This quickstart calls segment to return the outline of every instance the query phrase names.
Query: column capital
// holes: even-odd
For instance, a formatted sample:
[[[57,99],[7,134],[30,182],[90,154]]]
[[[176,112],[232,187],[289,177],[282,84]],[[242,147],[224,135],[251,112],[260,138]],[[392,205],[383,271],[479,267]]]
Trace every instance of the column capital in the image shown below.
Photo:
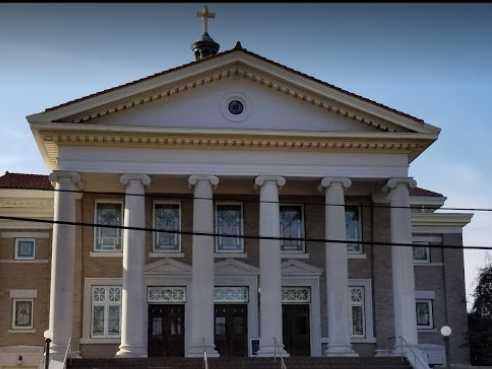
[[[219,181],[218,177],[214,175],[202,174],[193,174],[195,175],[191,175],[188,179],[189,186],[191,187],[195,186],[198,182],[203,181],[208,181],[214,188],[218,185]]]
[[[62,179],[66,179],[70,180],[73,186],[80,187],[81,183],[81,178],[79,173],[77,172],[71,171],[55,170],[49,175],[49,179],[52,185],[55,186],[55,184],[60,182]]]
[[[279,188],[285,185],[286,181],[284,177],[280,176],[259,176],[255,178],[255,187],[259,187],[263,186],[266,182],[275,182],[275,183]]]
[[[335,184],[340,184],[344,190],[351,186],[352,182],[348,177],[323,177],[321,181],[319,188],[320,192],[322,192],[327,189],[331,186]]]
[[[406,185],[408,189],[413,188],[415,188],[417,184],[415,180],[411,177],[393,177],[395,178],[390,178],[386,183],[384,187],[382,188],[383,192],[389,192],[394,189],[399,185],[401,184]]]
[[[120,177],[120,183],[125,186],[129,184],[132,181],[137,180],[135,181],[140,181],[142,185],[147,186],[151,183],[151,180],[149,176],[144,174],[125,174]]]

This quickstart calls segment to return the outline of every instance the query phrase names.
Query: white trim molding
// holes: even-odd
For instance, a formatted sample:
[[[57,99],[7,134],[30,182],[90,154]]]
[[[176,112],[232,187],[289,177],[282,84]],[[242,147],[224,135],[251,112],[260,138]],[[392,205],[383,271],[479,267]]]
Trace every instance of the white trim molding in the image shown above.
[[[51,236],[49,232],[41,232],[23,231],[19,231],[17,232],[2,232],[0,236],[2,238],[30,238],[43,239],[47,239]]]
[[[469,224],[473,216],[473,213],[421,213],[413,212],[411,216],[412,222],[412,233],[440,233],[444,234],[455,233],[462,233],[464,227]]]

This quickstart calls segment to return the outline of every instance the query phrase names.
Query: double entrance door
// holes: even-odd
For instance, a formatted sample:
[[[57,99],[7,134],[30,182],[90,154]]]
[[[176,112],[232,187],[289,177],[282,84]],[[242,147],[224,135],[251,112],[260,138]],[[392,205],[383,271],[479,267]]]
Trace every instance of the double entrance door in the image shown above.
[[[283,335],[283,341],[286,351],[292,356],[310,356],[310,329],[309,304],[284,304],[282,307]]]
[[[185,327],[184,304],[178,304],[158,305],[150,304],[148,310],[148,353],[149,357],[170,356],[184,356]]]
[[[214,328],[216,349],[219,353],[221,357],[242,356],[248,356],[247,316],[247,304],[216,304],[215,309]]]

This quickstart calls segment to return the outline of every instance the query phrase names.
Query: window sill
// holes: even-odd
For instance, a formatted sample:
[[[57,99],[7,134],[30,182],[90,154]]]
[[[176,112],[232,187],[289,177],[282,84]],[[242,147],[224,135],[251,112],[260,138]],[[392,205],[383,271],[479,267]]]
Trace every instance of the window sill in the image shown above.
[[[123,253],[121,252],[97,252],[91,251],[89,255],[92,257],[122,257]]]
[[[80,338],[80,344],[118,344],[122,341],[121,340],[120,338]]]
[[[36,333],[36,329],[27,329],[13,328],[15,329],[10,329],[9,328],[8,333],[13,334],[31,334]]]
[[[414,262],[414,266],[423,266],[428,267],[439,266],[443,266],[443,263],[439,262],[431,263],[418,262]]]
[[[214,255],[215,258],[247,258],[247,254],[245,253],[234,253],[228,252],[230,253],[223,252],[225,253],[219,253],[215,252]]]
[[[438,331],[434,328],[417,328],[418,333],[435,333]]]
[[[310,257],[310,253],[281,253],[281,258],[296,259],[309,259]]]
[[[24,263],[35,264],[40,264],[49,263],[49,260],[47,259],[0,259],[0,263],[18,263],[20,264]]]
[[[367,255],[365,254],[348,254],[348,259],[366,259],[367,257]]]
[[[152,252],[148,254],[148,257],[153,258],[162,258],[166,257],[177,258],[184,258],[184,253],[180,252]]]

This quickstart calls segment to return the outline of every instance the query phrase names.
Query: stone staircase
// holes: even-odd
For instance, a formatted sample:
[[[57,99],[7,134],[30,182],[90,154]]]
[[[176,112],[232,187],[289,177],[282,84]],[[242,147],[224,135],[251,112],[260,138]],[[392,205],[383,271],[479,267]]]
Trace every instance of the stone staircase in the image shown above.
[[[167,358],[121,359],[123,358],[101,359],[69,359],[67,365],[67,369],[204,369],[204,364],[202,359],[179,358]],[[327,358],[297,357],[285,358],[285,363],[288,369],[411,369],[410,365],[406,359],[398,357],[387,357]],[[208,359],[208,365],[209,369],[281,369],[280,360],[271,358],[220,358],[218,359]]]

